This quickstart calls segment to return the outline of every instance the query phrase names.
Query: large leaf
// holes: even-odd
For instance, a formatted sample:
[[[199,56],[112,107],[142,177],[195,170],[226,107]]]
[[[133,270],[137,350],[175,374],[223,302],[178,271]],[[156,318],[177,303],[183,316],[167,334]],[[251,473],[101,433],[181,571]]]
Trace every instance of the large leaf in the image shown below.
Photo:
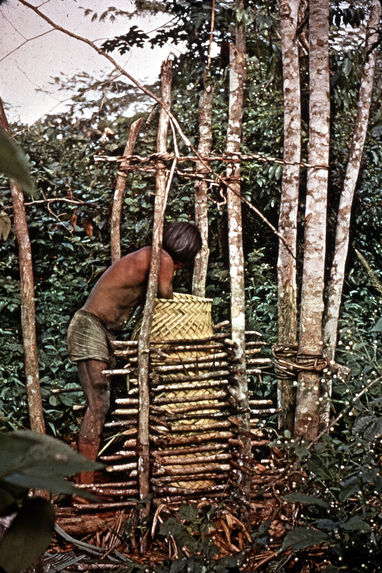
[[[103,468],[102,464],[91,461],[76,452],[66,444],[52,437],[29,431],[17,431],[9,433],[0,433],[0,480],[1,488],[8,490],[10,485],[26,491],[29,489],[38,488],[50,491],[55,493],[72,494],[81,492],[81,497],[94,498],[91,494],[84,492],[66,480],[64,476],[73,475],[80,472]],[[4,493],[3,504],[3,511],[11,505],[9,496]]]
[[[31,192],[33,189],[33,182],[29,172],[29,168],[28,163],[22,148],[18,145],[8,136],[4,130],[0,129],[0,172],[4,173],[7,177],[15,179],[24,189]]]
[[[19,475],[38,477],[55,477],[72,475],[82,471],[87,471],[103,467],[102,465],[91,461],[74,451],[71,447],[55,438],[34,432],[26,430],[7,433],[0,433],[0,477],[8,481],[13,482],[12,476],[15,476],[15,483],[19,485]]]
[[[289,548],[295,550],[299,550],[307,548],[312,546],[319,545],[329,540],[328,535],[323,532],[313,530],[309,528],[303,527],[297,527],[289,532],[284,539],[281,549],[283,551]]]
[[[164,536],[173,536],[179,548],[185,546],[194,551],[196,547],[196,541],[183,525],[178,522],[175,518],[170,517],[169,519],[164,522],[160,529],[160,534]]]
[[[26,496],[29,490],[24,487],[20,487],[13,484],[9,484],[1,480],[0,481],[0,516],[9,514],[13,512],[17,508],[17,504],[20,504]]]
[[[315,496],[308,495],[301,493],[295,493],[293,494],[287,494],[281,497],[286,500],[290,502],[299,503],[305,505],[315,505],[321,507],[327,508],[328,504],[323,500]]]
[[[8,573],[19,573],[34,563],[39,556],[43,553],[50,543],[54,528],[55,514],[53,504],[42,498],[36,497],[26,499],[22,507],[12,522],[10,527],[6,532],[0,544],[0,566]]]
[[[33,489],[41,489],[56,493],[71,495],[81,493],[82,498],[86,496],[82,489],[78,488],[72,483],[63,478],[52,476],[33,476],[14,473],[10,477],[11,483],[7,478],[3,479],[5,484],[10,483],[13,485],[18,485],[26,490]],[[94,499],[93,495],[90,499]]]
[[[370,530],[370,525],[359,517],[358,516],[354,516],[347,521],[340,524],[343,529],[347,531],[363,531]]]
[[[366,440],[371,442],[378,437],[382,435],[382,417],[372,416],[361,416],[355,423],[352,430],[353,435],[362,435]]]

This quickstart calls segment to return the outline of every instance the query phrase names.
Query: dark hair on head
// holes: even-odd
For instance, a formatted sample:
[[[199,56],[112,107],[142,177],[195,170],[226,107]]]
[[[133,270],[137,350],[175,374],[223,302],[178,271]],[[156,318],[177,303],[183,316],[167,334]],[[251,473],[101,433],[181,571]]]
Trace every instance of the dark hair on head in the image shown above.
[[[173,258],[174,262],[181,263],[192,263],[196,255],[201,248],[202,242],[200,233],[197,227],[191,223],[183,222],[173,222],[166,227],[163,234],[162,248]]]

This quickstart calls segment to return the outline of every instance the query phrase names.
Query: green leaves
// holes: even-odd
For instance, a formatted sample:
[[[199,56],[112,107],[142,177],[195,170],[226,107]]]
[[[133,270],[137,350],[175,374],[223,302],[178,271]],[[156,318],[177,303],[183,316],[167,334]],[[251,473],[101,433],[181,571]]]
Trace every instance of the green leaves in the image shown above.
[[[321,531],[317,531],[306,527],[296,527],[286,535],[282,545],[281,550],[283,551],[289,548],[295,550],[295,551],[300,550],[327,542],[329,539],[328,535]]]
[[[85,470],[89,470],[101,467],[101,465],[88,460],[71,449],[68,445],[48,436],[29,431],[18,431],[11,433],[0,433],[0,515],[6,515],[17,511],[16,515],[0,543],[0,567],[7,573],[18,573],[33,564],[49,545],[54,528],[55,514],[53,504],[41,497],[27,497],[29,489],[43,489],[51,492],[69,494],[80,493],[81,497],[95,498],[94,497],[65,480],[65,476]]]
[[[18,145],[8,136],[4,130],[0,129],[0,171],[8,177],[14,179],[27,191],[31,192],[33,189],[33,182],[29,172],[29,166],[22,148]]]
[[[305,505],[315,505],[320,507],[327,508],[328,504],[320,498],[314,496],[308,495],[301,493],[294,493],[292,494],[287,494],[281,497],[286,500],[290,502],[299,503]]]
[[[33,497],[25,500],[21,508],[9,527],[0,543],[0,566],[8,573],[19,573],[34,563],[39,556],[43,553],[50,543],[54,528],[55,514],[53,505],[45,499],[37,497]]]
[[[10,433],[0,433],[0,513],[4,514],[16,502],[31,489],[37,488],[56,493],[71,494],[80,492],[72,483],[63,478],[73,474],[102,467],[102,465],[88,460],[74,451],[66,444],[54,438],[44,435],[29,431],[17,431]],[[88,493],[81,491],[82,497],[89,497]]]

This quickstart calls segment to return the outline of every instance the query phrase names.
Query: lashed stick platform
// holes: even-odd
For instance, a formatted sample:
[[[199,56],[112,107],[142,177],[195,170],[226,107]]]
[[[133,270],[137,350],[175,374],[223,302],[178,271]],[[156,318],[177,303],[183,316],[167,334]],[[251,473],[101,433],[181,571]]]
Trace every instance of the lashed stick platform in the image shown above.
[[[216,499],[229,495],[230,490],[241,470],[240,451],[242,444],[235,418],[234,386],[235,364],[232,342],[225,333],[214,334],[211,315],[211,300],[176,293],[173,300],[158,300],[153,319],[150,348],[150,418],[151,484],[156,503],[168,502],[182,497],[186,500],[201,496]],[[117,399],[112,414],[112,421],[107,424],[107,428],[129,435],[118,450],[109,455],[106,451],[100,459],[108,464],[108,472],[123,475],[129,480],[137,478],[136,432],[139,406],[138,402],[137,341],[114,341],[115,355],[126,362],[122,368],[105,371],[111,377],[125,373],[129,386],[125,396]],[[256,333],[251,333],[255,340],[249,340],[247,344],[248,371],[252,375],[259,375],[271,365],[270,360],[259,355],[264,344]],[[276,412],[270,400],[251,400],[254,412],[253,426],[257,425],[259,416]],[[262,435],[258,430],[260,444]]]

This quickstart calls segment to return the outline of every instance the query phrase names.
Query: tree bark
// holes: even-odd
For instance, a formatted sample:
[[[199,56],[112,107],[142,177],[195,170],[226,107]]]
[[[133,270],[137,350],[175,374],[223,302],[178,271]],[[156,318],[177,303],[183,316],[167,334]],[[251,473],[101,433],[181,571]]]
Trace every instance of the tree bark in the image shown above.
[[[284,119],[284,158],[285,164],[283,169],[279,225],[279,233],[283,238],[285,242],[279,240],[278,269],[278,342],[279,348],[294,351],[297,343],[297,292],[296,265],[297,243],[297,220],[299,196],[301,149],[301,105],[300,82],[299,55],[297,34],[298,14],[300,0],[279,0],[280,25],[283,73]],[[292,383],[297,379],[297,374],[279,380],[278,388],[279,392],[279,406],[281,407],[280,428],[287,429],[293,434],[294,426],[295,391]]]
[[[45,433],[45,427],[40,386],[36,328],[36,323],[33,268],[31,245],[27,223],[22,189],[15,181],[11,180],[10,185],[14,215],[14,226],[19,252],[19,260],[21,295],[21,321],[23,341],[26,384],[30,426],[33,431]],[[0,127],[9,133],[9,128],[1,99],[0,100]]]
[[[193,286],[192,291],[195,296],[205,297],[205,291],[209,257],[208,234],[208,184],[204,179],[196,180],[195,187],[195,223],[201,233],[202,241],[202,249],[197,255],[195,259],[193,278]],[[198,153],[203,157],[207,157],[210,155],[212,140],[212,132],[211,128],[212,120],[212,111],[214,90],[213,86],[209,85],[202,92],[199,103],[199,134]],[[209,171],[205,164],[197,161],[195,165],[195,170],[199,175],[207,176]]]
[[[324,354],[329,362],[334,363],[338,331],[338,324],[345,273],[345,268],[348,252],[351,215],[355,189],[357,183],[368,126],[374,79],[376,60],[376,46],[381,15],[381,3],[377,0],[371,0],[370,13],[366,34],[365,51],[365,58],[357,106],[357,113],[346,171],[338,209],[334,252],[329,280],[326,313],[324,324]],[[328,427],[330,416],[330,407],[328,401],[323,401],[320,417],[320,423],[323,428]],[[332,383],[328,379],[326,391],[329,396],[332,392]]]
[[[226,151],[233,155],[233,162],[227,166],[227,180],[229,185],[227,190],[228,231],[231,304],[231,328],[232,338],[236,345],[235,350],[237,365],[236,381],[237,385],[235,397],[240,425],[245,431],[250,431],[250,420],[248,400],[248,385],[246,372],[245,349],[245,295],[244,272],[244,258],[242,238],[242,224],[240,174],[240,158],[235,158],[234,154],[240,152],[242,129],[243,99],[246,71],[246,41],[243,27],[238,25],[236,29],[236,44],[230,44],[229,97],[229,113]],[[250,471],[248,471],[251,455],[251,440],[243,434],[243,445],[242,456],[243,468],[241,486],[244,495],[243,502],[249,504],[250,496]],[[244,1],[236,0],[236,9],[244,10]],[[246,519],[248,507],[244,507],[244,515]]]
[[[157,293],[161,247],[162,243],[164,215],[168,192],[166,166],[162,161],[157,164],[156,181],[156,190],[152,244],[152,253],[149,278],[147,288],[146,299],[138,345],[139,385],[139,414],[137,447],[139,456],[138,463],[140,500],[144,500],[150,494],[150,464],[149,433],[149,410],[150,406],[149,383],[149,349],[152,318]],[[160,114],[157,138],[157,151],[164,154],[167,149],[167,135],[169,120],[169,115],[165,112],[170,109],[171,97],[172,69],[172,60],[167,60],[162,65],[161,73],[162,105]],[[149,515],[150,503],[146,501],[141,512],[141,520],[146,519]],[[144,552],[146,547],[146,540],[144,536],[141,540],[141,551]]]
[[[144,120],[143,118],[140,118],[131,124],[128,140],[125,147],[123,157],[117,177],[116,185],[113,200],[111,219],[111,259],[113,263],[121,258],[120,226],[124,192],[125,190],[127,173],[122,169],[127,167],[129,163],[129,159],[127,159],[133,152],[138,134]]]
[[[295,427],[296,434],[305,436],[309,439],[314,439],[318,433],[319,417],[320,373],[314,365],[315,361],[322,365],[323,341],[323,317],[324,303],[323,299],[326,243],[326,222],[328,175],[329,147],[330,97],[329,76],[328,37],[329,27],[329,0],[316,0],[310,3],[309,22],[309,84],[310,90],[309,113],[309,164],[315,166],[308,169],[305,216],[304,253],[300,319],[298,361],[303,365],[309,360],[313,366],[308,366],[299,374],[297,393]]]
[[[377,0],[372,0],[366,36],[365,53],[365,58],[357,106],[357,113],[346,172],[338,210],[337,219],[334,255],[331,267],[328,292],[328,297],[324,332],[325,354],[329,361],[334,361],[337,341],[338,322],[349,242],[349,234],[352,206],[356,184],[358,178],[365,140],[367,132],[373,87],[376,59],[376,49],[372,49],[378,40],[378,33],[381,15],[381,3]]]

